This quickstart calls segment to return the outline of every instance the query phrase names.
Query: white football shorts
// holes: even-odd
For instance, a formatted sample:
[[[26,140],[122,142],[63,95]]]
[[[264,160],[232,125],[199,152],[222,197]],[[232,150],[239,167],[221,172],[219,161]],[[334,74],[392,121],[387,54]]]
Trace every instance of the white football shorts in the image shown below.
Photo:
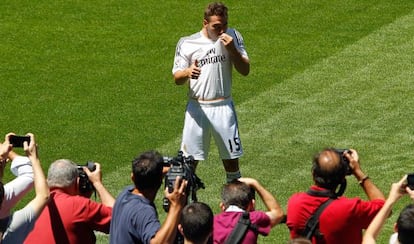
[[[224,100],[211,103],[200,103],[195,100],[189,99],[186,110],[181,148],[185,156],[192,155],[195,160],[206,160],[208,156],[210,145],[210,140],[213,135],[213,137],[218,148],[219,154],[221,159],[233,159],[238,158],[243,155],[242,145],[239,137],[239,133],[236,113],[234,107],[231,97]]]

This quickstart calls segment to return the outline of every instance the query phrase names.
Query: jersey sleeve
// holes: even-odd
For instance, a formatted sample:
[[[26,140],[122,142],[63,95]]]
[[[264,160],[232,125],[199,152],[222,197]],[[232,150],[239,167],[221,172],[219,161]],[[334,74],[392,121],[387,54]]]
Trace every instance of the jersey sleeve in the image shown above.
[[[174,62],[172,72],[173,74],[178,71],[183,70],[189,67],[190,65],[190,61],[188,57],[186,56],[184,52],[185,38],[181,38],[177,44],[174,58]]]
[[[227,34],[231,35],[233,38],[236,49],[239,51],[242,56],[248,59],[248,55],[247,52],[245,48],[244,40],[241,34],[235,29],[229,29],[227,32]]]

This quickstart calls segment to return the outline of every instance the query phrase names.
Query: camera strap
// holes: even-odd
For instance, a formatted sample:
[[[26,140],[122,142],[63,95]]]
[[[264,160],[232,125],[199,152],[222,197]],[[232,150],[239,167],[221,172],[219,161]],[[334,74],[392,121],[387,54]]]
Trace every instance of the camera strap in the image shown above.
[[[322,237],[322,233],[320,233],[319,228],[319,218],[322,213],[327,206],[334,200],[337,198],[335,194],[330,191],[317,191],[310,189],[309,189],[307,193],[308,194],[312,196],[319,197],[329,197],[329,199],[322,203],[310,217],[306,223],[305,228],[302,233],[302,237],[303,236],[310,240],[312,239],[312,236],[317,236],[315,237],[320,238]]]
[[[241,243],[245,236],[248,230],[249,229],[256,230],[256,226],[251,224],[249,213],[250,212],[245,211],[240,217],[236,226],[232,231],[230,235],[226,238],[225,244],[237,244]]]

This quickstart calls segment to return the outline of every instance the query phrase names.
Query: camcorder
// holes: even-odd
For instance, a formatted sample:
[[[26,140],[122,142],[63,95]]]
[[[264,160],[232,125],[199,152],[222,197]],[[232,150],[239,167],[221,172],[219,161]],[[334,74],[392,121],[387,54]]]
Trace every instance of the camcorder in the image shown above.
[[[182,151],[179,151],[177,157],[164,157],[164,167],[170,167],[164,178],[165,187],[167,187],[169,192],[173,192],[175,182],[178,176],[183,180],[187,180],[187,184],[186,191],[187,200],[186,204],[193,202],[197,202],[197,198],[196,191],[201,188],[205,188],[204,184],[201,180],[195,173],[195,164],[196,162],[192,156],[185,157]],[[170,204],[168,199],[164,197],[163,202],[163,209],[168,213]]]
[[[95,190],[94,186],[92,184],[89,180],[88,176],[84,170],[83,171],[83,167],[86,167],[92,172],[96,170],[96,166],[94,162],[90,161],[89,161],[84,165],[77,165],[78,170],[79,174],[79,191],[82,196],[90,197]]]
[[[352,170],[350,166],[350,163],[347,157],[345,157],[344,153],[351,154],[352,152],[348,149],[334,149],[334,150],[338,155],[340,158],[342,164],[346,165],[347,169],[346,175],[350,175],[352,174]]]

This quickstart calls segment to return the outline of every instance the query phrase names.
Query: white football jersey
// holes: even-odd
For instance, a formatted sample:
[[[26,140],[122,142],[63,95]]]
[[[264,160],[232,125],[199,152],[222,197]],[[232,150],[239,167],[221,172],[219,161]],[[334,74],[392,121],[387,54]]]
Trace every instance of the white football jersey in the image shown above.
[[[233,65],[228,52],[220,40],[214,41],[208,38],[201,31],[190,36],[181,38],[177,44],[172,73],[188,68],[192,64],[197,61],[198,65],[201,69],[201,73],[198,79],[190,79],[189,84],[189,97],[194,99],[209,100],[213,100],[219,98],[227,98],[231,96],[232,68]],[[226,32],[229,35],[233,37],[233,41],[236,48],[244,57],[248,58],[248,56],[244,46],[243,39],[240,33],[234,29],[229,28]]]

